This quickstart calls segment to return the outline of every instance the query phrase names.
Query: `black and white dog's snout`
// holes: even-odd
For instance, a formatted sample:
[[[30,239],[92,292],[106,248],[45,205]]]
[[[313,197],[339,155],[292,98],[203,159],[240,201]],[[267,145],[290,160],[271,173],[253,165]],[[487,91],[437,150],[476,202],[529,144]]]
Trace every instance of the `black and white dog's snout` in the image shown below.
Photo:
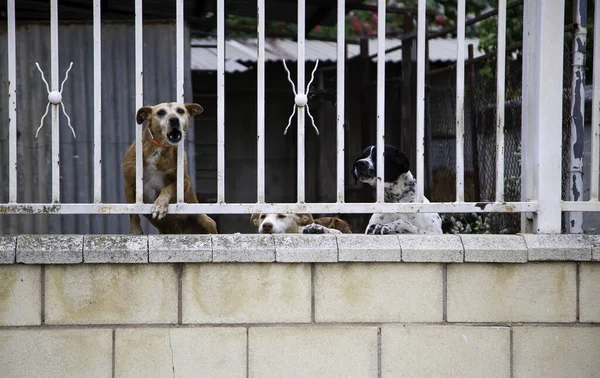
[[[371,161],[367,159],[362,159],[358,160],[354,163],[354,167],[352,173],[355,180],[355,185],[357,181],[363,181],[374,178],[376,173],[375,174],[375,169]]]

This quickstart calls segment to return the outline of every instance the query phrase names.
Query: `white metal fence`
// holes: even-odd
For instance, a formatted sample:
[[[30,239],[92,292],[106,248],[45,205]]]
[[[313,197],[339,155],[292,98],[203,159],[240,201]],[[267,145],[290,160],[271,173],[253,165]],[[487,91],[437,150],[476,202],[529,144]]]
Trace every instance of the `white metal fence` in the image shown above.
[[[593,71],[591,186],[590,201],[561,201],[561,129],[563,90],[563,28],[564,4],[543,0],[533,0],[524,2],[522,118],[522,200],[518,202],[504,202],[504,125],[506,37],[506,0],[498,1],[498,47],[496,119],[496,197],[494,202],[478,203],[464,202],[464,110],[465,0],[458,0],[457,15],[456,128],[456,201],[449,203],[423,203],[425,136],[425,65],[426,15],[425,0],[418,0],[417,65],[417,124],[416,151],[417,203],[384,203],[383,156],[385,137],[385,44],[386,0],[378,0],[377,109],[377,170],[379,178],[375,203],[346,203],[344,196],[344,172],[351,168],[344,166],[344,127],[345,27],[346,5],[344,0],[337,1],[337,146],[337,201],[332,203],[305,203],[305,106],[297,106],[297,203],[265,203],[265,0],[258,0],[257,55],[257,198],[255,203],[228,203],[225,194],[225,62],[225,0],[217,0],[217,45],[218,49],[217,88],[217,203],[187,204],[183,202],[183,143],[178,146],[177,203],[169,206],[169,213],[201,213],[222,214],[268,212],[358,213],[385,212],[434,212],[455,213],[510,212],[524,213],[524,229],[535,232],[556,233],[561,231],[561,212],[566,211],[599,211],[598,190],[600,99],[600,69]],[[15,0],[7,0],[7,16],[9,104],[9,194],[7,203],[0,203],[0,214],[111,214],[151,213],[152,204],[143,204],[142,153],[136,153],[136,204],[102,202],[101,100],[102,83],[101,70],[101,0],[93,0],[94,58],[94,172],[93,203],[60,203],[59,109],[60,101],[52,103],[52,203],[19,203],[17,196],[16,52],[15,41]],[[143,17],[142,0],[135,0],[135,68],[136,108],[143,106]],[[175,101],[184,102],[184,0],[176,0],[176,73],[177,93]],[[306,95],[305,54],[305,0],[298,0],[298,67],[295,85],[299,96]],[[59,92],[58,31],[58,0],[50,0],[51,91]],[[600,67],[600,26],[594,29],[594,67]],[[141,152],[143,126],[139,125],[136,130],[136,149]],[[595,10],[597,25],[600,18],[599,9]]]

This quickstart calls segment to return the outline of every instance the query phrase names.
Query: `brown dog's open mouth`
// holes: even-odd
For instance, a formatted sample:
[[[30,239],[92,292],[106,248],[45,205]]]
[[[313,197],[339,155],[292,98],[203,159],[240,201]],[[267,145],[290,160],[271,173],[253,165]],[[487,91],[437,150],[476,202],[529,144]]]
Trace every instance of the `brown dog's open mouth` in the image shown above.
[[[173,130],[168,133],[167,132],[167,137],[168,141],[172,144],[176,144],[180,142],[181,141],[183,136],[180,130]]]

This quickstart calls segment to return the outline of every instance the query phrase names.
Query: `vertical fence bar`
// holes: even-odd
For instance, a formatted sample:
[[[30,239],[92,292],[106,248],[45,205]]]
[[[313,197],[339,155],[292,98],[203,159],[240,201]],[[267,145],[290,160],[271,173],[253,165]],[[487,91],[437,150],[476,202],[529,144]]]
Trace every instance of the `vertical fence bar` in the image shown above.
[[[185,103],[184,92],[184,0],[177,0],[176,3],[176,94],[177,102],[181,103]],[[177,202],[180,203],[184,202],[184,169],[185,147],[185,142],[182,138],[182,140],[177,147]]]
[[[101,133],[101,108],[102,104],[101,75],[102,66],[101,49],[101,0],[94,0],[93,9],[93,17],[94,65],[94,202],[99,204],[102,200],[102,170],[101,166],[102,162]]]
[[[571,89],[571,111],[569,155],[569,170],[568,201],[583,201],[583,191],[584,139],[585,95],[585,84],[587,32],[586,28],[587,18],[587,0],[574,0],[573,5],[573,25],[574,29],[573,38]],[[566,214],[567,220],[567,228],[570,233],[583,233],[583,212],[569,212]]]
[[[298,113],[297,122],[297,202],[301,203],[305,202],[305,126],[305,107],[303,106],[297,108]],[[297,43],[297,94],[305,94],[305,0],[298,0]]]
[[[337,137],[337,202],[345,202],[345,171],[344,167],[345,155],[345,133],[344,129],[345,119],[345,0],[338,0],[337,11],[337,72],[336,81],[337,129],[336,133]]]
[[[536,199],[535,194],[535,175],[537,170],[535,157],[534,153],[535,149],[535,129],[529,121],[535,119],[533,98],[532,93],[534,93],[535,75],[534,67],[536,39],[536,19],[535,15],[536,5],[533,1],[527,1],[523,3],[523,51],[532,52],[523,58],[522,71],[522,93],[521,116],[521,202],[528,202]],[[533,214],[523,213],[521,216],[521,232],[530,233],[534,232],[533,227]]]
[[[417,106],[416,123],[416,155],[417,161],[416,168],[417,177],[416,188],[416,202],[422,202],[424,197],[424,142],[425,112],[425,47],[426,15],[425,11],[426,5],[426,0],[418,0],[418,7],[417,30],[417,97],[416,102]]]
[[[464,202],[464,142],[465,128],[464,121],[465,65],[465,8],[465,0],[458,0],[457,15],[457,52],[456,75],[456,202]]]
[[[143,23],[142,0],[135,0],[135,65],[136,105],[136,111],[143,106]],[[139,125],[136,129],[136,203],[143,203],[143,170],[142,147],[142,139],[143,125]]]
[[[258,0],[257,7],[258,17],[257,34],[258,38],[257,51],[257,203],[265,203],[265,123],[265,0]]]
[[[600,149],[600,6],[596,4],[594,8],[593,60],[593,94],[591,110],[592,110],[591,133],[591,146],[590,201],[599,201],[599,187],[600,163],[599,159]]]
[[[51,134],[52,146],[51,150],[52,160],[52,202],[60,202],[60,159],[59,140],[60,136],[59,131],[59,104],[52,104],[52,130]],[[58,42],[58,17],[57,0],[51,0],[51,18],[50,22],[51,54],[51,91],[58,91],[59,87],[59,65]]]
[[[225,58],[225,4],[224,0],[217,0],[217,202],[222,204],[225,200],[225,119],[225,72],[224,68]]]
[[[538,233],[561,233],[561,196],[562,188],[560,175],[562,163],[561,159],[563,83],[563,52],[564,34],[563,29],[565,5],[562,1],[558,2],[547,0],[531,0],[535,5],[535,10],[527,16],[536,18],[536,28],[530,32],[536,34],[534,38],[535,43],[530,53],[526,54],[526,59],[533,59],[531,67],[533,73],[531,86],[533,90],[529,93],[531,106],[533,107],[532,118],[528,120],[534,127],[534,137],[536,161],[535,184],[535,191],[539,206],[539,210],[534,219],[534,230]]]
[[[376,168],[377,178],[376,196],[377,202],[384,202],[384,157],[385,135],[385,56],[386,28],[385,16],[386,14],[386,0],[378,0],[378,10],[377,33],[378,44],[377,59],[377,113],[376,140],[377,152],[376,157],[377,161]]]
[[[8,94],[9,134],[9,203],[17,203],[17,134],[16,91],[16,32],[15,9],[15,0],[8,0],[7,5],[7,25],[8,71]]]
[[[497,37],[497,84],[496,117],[496,202],[504,202],[504,168],[505,164],[504,157],[505,144],[504,135],[505,113],[505,73],[506,51],[506,0],[498,0],[498,14]]]

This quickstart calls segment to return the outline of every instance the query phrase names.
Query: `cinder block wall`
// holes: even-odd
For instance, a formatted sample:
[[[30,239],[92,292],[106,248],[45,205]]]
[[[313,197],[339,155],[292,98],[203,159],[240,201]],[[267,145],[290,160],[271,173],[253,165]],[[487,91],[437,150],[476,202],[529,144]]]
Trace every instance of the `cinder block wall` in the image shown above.
[[[250,235],[184,236],[126,236],[24,235],[0,237],[0,375],[4,377],[36,376],[53,377],[157,377],[174,376],[237,377],[396,377],[400,376],[499,377],[575,377],[600,376],[600,238],[565,235],[476,236]]]

